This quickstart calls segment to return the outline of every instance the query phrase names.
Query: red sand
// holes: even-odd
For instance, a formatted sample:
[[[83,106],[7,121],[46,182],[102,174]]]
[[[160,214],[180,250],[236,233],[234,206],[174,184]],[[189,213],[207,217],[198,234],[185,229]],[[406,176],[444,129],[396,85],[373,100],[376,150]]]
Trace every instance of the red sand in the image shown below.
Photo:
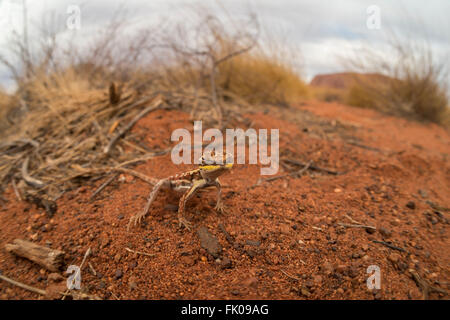
[[[408,271],[413,269],[430,284],[448,291],[450,278],[450,252],[448,212],[436,213],[426,201],[431,201],[443,207],[450,207],[449,132],[435,125],[420,124],[366,110],[335,104],[311,102],[293,109],[246,115],[253,123],[254,128],[280,128],[280,156],[306,162],[313,159],[315,165],[345,173],[337,176],[310,170],[300,178],[283,178],[251,188],[259,179],[259,167],[252,165],[236,165],[231,172],[221,178],[224,189],[226,213],[221,216],[214,211],[215,192],[205,192],[187,206],[187,218],[197,227],[206,226],[223,247],[221,258],[217,261],[202,248],[196,232],[178,228],[176,213],[177,195],[160,194],[142,226],[126,230],[128,219],[143,208],[151,186],[127,175],[111,184],[93,202],[89,197],[104,180],[65,194],[57,203],[58,210],[52,219],[43,210],[31,204],[17,201],[11,188],[4,194],[8,201],[0,211],[0,248],[18,237],[66,251],[67,264],[80,264],[86,250],[91,247],[93,254],[87,259],[96,273],[87,264],[82,273],[83,290],[105,299],[419,299],[423,294]],[[170,147],[170,134],[177,127],[193,128],[188,115],[175,111],[160,110],[139,121],[133,130],[150,149]],[[2,249],[0,253],[0,269],[3,275],[33,286],[44,289],[51,285],[47,271],[29,261],[15,257]],[[191,166],[175,166],[167,154],[134,168],[148,175],[162,178],[191,168]],[[0,299],[37,299],[43,297],[0,281]],[[373,292],[366,287],[368,265],[378,265],[381,271],[381,289]],[[370,234],[362,228],[344,228],[339,223],[353,224],[348,217],[365,225],[375,226],[378,230]],[[396,251],[372,240],[389,242],[407,252]],[[234,238],[234,244],[228,242],[219,224]],[[442,294],[431,293],[431,299],[449,299]],[[147,256],[128,252],[125,248],[155,255]]]

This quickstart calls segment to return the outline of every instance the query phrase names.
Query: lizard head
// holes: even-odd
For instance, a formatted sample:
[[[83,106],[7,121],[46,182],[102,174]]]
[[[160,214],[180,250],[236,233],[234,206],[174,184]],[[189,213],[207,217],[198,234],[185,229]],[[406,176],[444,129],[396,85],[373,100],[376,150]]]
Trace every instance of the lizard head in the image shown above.
[[[230,153],[226,153],[226,152],[216,154],[213,152],[209,154],[203,154],[201,158],[199,159],[200,161],[200,166],[199,164],[200,169],[204,170],[205,171],[211,171],[227,169],[231,169],[233,165],[233,157]]]

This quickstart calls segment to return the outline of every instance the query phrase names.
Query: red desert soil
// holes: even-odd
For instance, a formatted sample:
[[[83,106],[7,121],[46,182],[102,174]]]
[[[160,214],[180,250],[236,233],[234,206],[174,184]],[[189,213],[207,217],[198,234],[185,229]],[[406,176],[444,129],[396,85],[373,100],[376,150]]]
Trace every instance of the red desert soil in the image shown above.
[[[178,227],[176,216],[178,196],[161,193],[143,224],[127,231],[128,219],[143,208],[151,186],[131,176],[123,175],[91,201],[90,196],[106,178],[66,194],[57,201],[57,211],[53,217],[34,205],[18,201],[10,187],[4,196],[9,200],[0,210],[0,269],[2,274],[21,282],[43,289],[53,284],[49,272],[29,261],[6,252],[3,247],[18,237],[65,251],[67,265],[79,265],[88,247],[93,250],[82,271],[82,285],[85,291],[105,299],[421,299],[423,291],[410,275],[413,269],[428,283],[448,292],[450,277],[449,211],[450,199],[449,132],[435,125],[417,123],[343,105],[310,102],[299,106],[293,111],[286,109],[276,112],[270,109],[247,115],[254,128],[280,128],[280,157],[306,162],[313,160],[316,166],[336,170],[342,174],[335,175],[320,171],[308,170],[300,177],[287,177],[255,185],[260,177],[258,165],[236,165],[231,172],[221,178],[227,211],[221,216],[214,211],[216,192],[205,192],[188,205],[187,217],[196,227],[190,232]],[[133,130],[150,149],[170,147],[170,134],[176,128],[184,127],[193,130],[188,115],[177,111],[160,110],[139,121]],[[148,175],[160,178],[192,168],[186,165],[175,166],[167,155],[147,161],[134,169]],[[216,259],[202,247],[196,230],[205,226],[223,248]],[[40,299],[37,294],[0,282],[0,299]],[[381,289],[372,291],[366,287],[367,269],[371,265],[379,266],[381,273]],[[377,227],[376,231],[340,225],[357,223]],[[430,299],[449,299],[444,293],[430,293]],[[289,168],[284,161],[279,174],[285,173]],[[300,170],[302,166],[291,166],[290,170]],[[130,253],[126,248],[146,254]]]

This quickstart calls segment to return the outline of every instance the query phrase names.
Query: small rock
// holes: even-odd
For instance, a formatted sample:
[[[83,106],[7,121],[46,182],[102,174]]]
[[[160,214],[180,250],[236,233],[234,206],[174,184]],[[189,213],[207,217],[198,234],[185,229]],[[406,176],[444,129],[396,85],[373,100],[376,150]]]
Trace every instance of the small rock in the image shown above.
[[[215,258],[219,257],[222,251],[222,247],[216,237],[210,233],[206,227],[201,227],[197,230],[197,234],[200,240],[200,243],[203,248],[211,255]]]
[[[108,246],[110,242],[110,239],[108,238],[103,238],[101,242],[101,248],[104,248]]]
[[[341,193],[342,191],[343,190],[339,188],[335,188],[334,191],[336,193]]]
[[[119,214],[118,217],[119,220],[121,220],[125,217],[124,216],[123,214]]]
[[[334,269],[332,264],[329,262],[325,262],[322,266],[323,271],[327,274],[331,274],[332,273]]]
[[[359,270],[356,266],[354,266],[350,268],[348,274],[351,278],[354,278],[358,276]]]
[[[221,260],[220,265],[220,267],[223,269],[228,269],[232,268],[232,262],[229,258],[225,257]]]
[[[99,287],[100,289],[104,289],[106,287],[106,283],[105,282],[101,280],[99,283]]]
[[[121,256],[118,252],[114,257],[114,261],[117,263],[119,263],[121,259]]]
[[[56,273],[50,273],[48,276],[48,280],[54,282],[59,282],[63,280],[64,278],[60,274]]]
[[[30,236],[31,240],[34,241],[39,241],[40,239],[40,235],[38,233],[34,233],[34,234]]]
[[[54,284],[47,286],[46,290],[47,294],[45,297],[45,299],[55,300],[61,298],[61,293],[66,291],[67,289],[67,284],[63,282],[63,283]]]
[[[289,225],[285,224],[281,224],[280,227],[280,232],[283,234],[287,235],[291,233],[291,229]]]
[[[377,300],[381,300],[382,298],[381,290],[380,292],[378,289],[374,295],[374,299]]]
[[[122,270],[121,269],[117,269],[115,273],[114,279],[115,278],[117,280],[121,278],[122,278],[123,274]]]
[[[184,256],[180,258],[181,263],[185,266],[188,267],[194,266],[196,262],[195,258],[190,256]]]
[[[322,276],[318,275],[314,275],[316,276],[313,276],[313,279],[314,283],[319,284],[321,283],[323,279]]]
[[[302,287],[300,291],[303,296],[308,297],[312,294],[304,287]]]
[[[392,262],[394,265],[397,264],[400,259],[401,258],[399,254],[395,253],[391,253],[388,257],[388,260]]]
[[[348,268],[347,265],[341,264],[339,265],[337,265],[336,270],[336,272],[341,273],[341,274],[345,272],[347,269]]]
[[[258,279],[255,277],[250,277],[242,281],[242,284],[243,286],[255,288],[256,287],[258,283]]]
[[[247,245],[259,247],[261,243],[260,241],[251,240],[247,240],[246,243]]]
[[[129,278],[128,283],[130,289],[133,290],[137,288],[137,281],[135,277],[133,276]]]
[[[419,195],[423,198],[427,198],[428,196],[428,195],[427,191],[420,189],[418,191]]]
[[[380,227],[379,230],[380,234],[383,236],[388,238],[389,237],[393,234],[392,233],[390,230],[383,227]]]
[[[416,207],[415,203],[413,201],[409,201],[406,205],[406,207],[412,210],[414,210]]]
[[[248,249],[249,250],[245,250],[245,252],[250,258],[254,258],[257,254],[258,253],[254,250]]]
[[[355,252],[357,253],[353,253],[351,257],[354,259],[359,259],[361,257],[360,253],[359,253]]]
[[[337,291],[338,294],[344,294],[344,290],[342,288],[338,288]]]
[[[241,293],[237,290],[232,290],[231,293],[236,296],[240,294]]]

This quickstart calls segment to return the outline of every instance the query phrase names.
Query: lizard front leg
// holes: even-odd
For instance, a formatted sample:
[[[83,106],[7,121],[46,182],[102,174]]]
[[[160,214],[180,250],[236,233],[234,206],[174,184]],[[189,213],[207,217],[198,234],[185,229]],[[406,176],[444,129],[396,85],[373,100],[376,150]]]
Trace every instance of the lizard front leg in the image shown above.
[[[218,213],[224,213],[224,206],[222,202],[222,195],[221,184],[218,178],[214,181],[214,185],[216,186],[218,192],[217,195],[217,200],[216,204],[215,209]]]
[[[184,214],[186,204],[189,199],[199,190],[207,185],[207,183],[205,179],[200,179],[202,180],[194,180],[192,187],[182,196],[179,203],[178,216],[179,223],[180,227],[183,226],[187,228],[189,230],[191,230],[192,224],[188,221],[185,219]]]
[[[127,231],[128,231],[130,227],[134,222],[134,225],[141,222],[141,220],[145,217],[149,210],[158,193],[160,189],[165,188],[170,188],[171,186],[170,180],[166,179],[162,179],[155,185],[148,198],[147,204],[146,205],[143,211],[131,217],[127,227]]]

